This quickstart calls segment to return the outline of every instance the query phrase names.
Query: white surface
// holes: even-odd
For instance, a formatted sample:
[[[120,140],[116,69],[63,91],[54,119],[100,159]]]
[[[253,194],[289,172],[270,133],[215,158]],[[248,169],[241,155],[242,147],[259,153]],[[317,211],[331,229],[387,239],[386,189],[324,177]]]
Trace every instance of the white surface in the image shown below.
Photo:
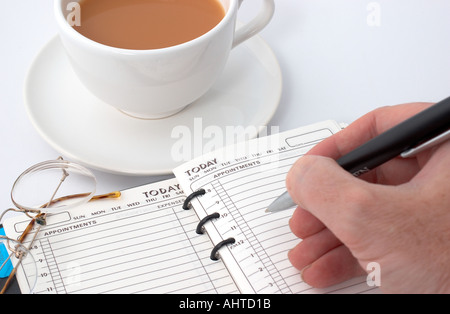
[[[355,0],[277,0],[275,17],[261,35],[275,52],[283,72],[283,94],[279,108],[270,125],[280,126],[280,131],[327,119],[348,122],[377,107],[413,101],[438,101],[450,95],[450,18],[450,0],[381,0],[377,1]],[[25,112],[23,89],[25,76],[32,61],[38,52],[57,32],[53,17],[52,0],[28,0],[12,1],[0,0],[2,4],[0,14],[0,36],[1,40],[0,59],[0,109],[0,131],[2,143],[0,177],[0,209],[10,207],[9,191],[16,177],[29,166],[43,160],[56,158],[59,154],[44,141],[32,125]],[[131,177],[106,174],[97,171],[100,192],[121,189],[159,180],[162,177]],[[370,26],[366,20],[371,13],[367,8],[371,2],[380,6],[380,26]],[[239,19],[244,20],[251,18],[255,0],[246,0]]]
[[[256,137],[258,130],[252,126],[266,126],[278,107],[282,89],[281,73],[277,60],[270,49],[259,36],[250,39],[232,52],[223,73],[208,93],[177,114],[158,120],[148,120],[132,118],[93,96],[80,82],[71,67],[60,39],[57,35],[45,46],[33,63],[27,77],[25,91],[25,103],[29,117],[37,130],[46,141],[66,158],[92,168],[112,173],[131,175],[152,175],[171,174],[173,169],[180,164],[207,152],[202,147],[220,148],[225,134],[217,130],[225,130],[229,126],[241,126],[233,132],[239,138],[251,138]],[[202,138],[209,128],[221,140],[206,139],[197,145],[190,145],[194,136]]]

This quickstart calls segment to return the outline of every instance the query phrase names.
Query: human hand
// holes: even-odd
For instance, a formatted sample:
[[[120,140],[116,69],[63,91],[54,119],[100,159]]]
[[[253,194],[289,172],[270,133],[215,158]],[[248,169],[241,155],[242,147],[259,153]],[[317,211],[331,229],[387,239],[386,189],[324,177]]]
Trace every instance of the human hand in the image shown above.
[[[450,195],[449,191],[450,173],[450,141],[409,159],[396,158],[357,179],[338,165],[335,160],[381,133],[431,105],[422,102],[378,109],[362,117],[337,134],[323,141],[295,163],[286,178],[287,189],[298,206],[289,223],[294,234],[304,240],[289,252],[289,259],[294,266],[301,270],[304,281],[315,287],[326,287],[365,273],[368,263],[375,262],[381,266],[381,291],[391,293],[423,293],[450,292]]]

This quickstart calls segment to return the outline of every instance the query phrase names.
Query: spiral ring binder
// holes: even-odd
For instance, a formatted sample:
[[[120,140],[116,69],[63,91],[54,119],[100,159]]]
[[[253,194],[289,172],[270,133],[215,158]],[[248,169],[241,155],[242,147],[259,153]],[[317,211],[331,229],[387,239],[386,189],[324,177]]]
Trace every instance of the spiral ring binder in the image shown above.
[[[219,250],[224,246],[229,244],[233,244],[237,241],[233,238],[229,238],[229,239],[224,240],[219,243],[212,249],[210,257],[211,260],[215,261],[219,260],[218,253]]]
[[[196,197],[206,194],[206,192],[204,189],[200,189],[187,196],[187,197],[185,200],[182,208],[185,210],[189,210],[191,207],[191,206],[190,202]]]
[[[219,261],[219,256],[218,251],[225,245],[233,244],[237,241],[233,238],[229,238],[222,241],[215,246],[212,250],[210,254],[210,259],[214,261]],[[195,198],[206,194],[206,189],[200,189],[193,192],[186,198],[182,207],[185,210],[189,210],[191,207],[191,201]],[[196,231],[197,234],[204,234],[204,226],[209,220],[220,218],[220,214],[216,212],[207,216],[200,220],[197,226]]]
[[[220,214],[218,213],[214,213],[212,214],[207,216],[202,219],[197,226],[196,231],[197,234],[204,234],[204,224],[210,220],[219,218],[220,216]]]

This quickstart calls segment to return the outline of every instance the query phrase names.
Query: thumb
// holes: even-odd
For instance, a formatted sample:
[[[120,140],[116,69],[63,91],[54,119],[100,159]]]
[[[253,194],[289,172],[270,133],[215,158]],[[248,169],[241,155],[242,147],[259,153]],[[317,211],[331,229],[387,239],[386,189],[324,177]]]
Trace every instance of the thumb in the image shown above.
[[[373,187],[369,188],[370,184],[360,179],[356,178],[338,165],[334,160],[322,156],[306,155],[299,159],[294,165],[288,173],[286,181],[287,189],[295,203],[312,214],[337,235],[339,231],[352,226],[358,218],[356,215],[361,214],[360,209],[368,208],[365,205],[372,204],[376,198],[372,192]]]

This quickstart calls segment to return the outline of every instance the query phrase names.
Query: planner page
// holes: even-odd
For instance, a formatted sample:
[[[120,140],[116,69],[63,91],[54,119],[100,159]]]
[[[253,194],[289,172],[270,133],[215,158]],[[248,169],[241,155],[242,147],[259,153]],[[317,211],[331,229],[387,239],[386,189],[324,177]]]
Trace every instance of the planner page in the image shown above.
[[[172,179],[123,191],[120,199],[102,200],[93,201],[76,209],[49,215],[47,219],[47,225],[40,230],[31,250],[37,265],[37,282],[34,294],[50,293],[54,294],[65,293],[235,293],[239,292],[227,270],[222,263],[215,263],[208,258],[212,245],[208,237],[197,235],[195,229],[198,223],[198,218],[193,211],[182,210],[182,206],[185,196],[177,181]],[[9,219],[4,224],[7,235],[12,238],[17,238],[31,220],[24,215]],[[27,292],[30,279],[18,272],[17,276],[20,287]],[[34,234],[30,234],[27,239],[31,239]]]
[[[293,163],[320,141],[341,130],[341,126],[331,120],[279,134],[268,136],[220,149],[185,164],[175,169],[174,173],[187,194],[203,188],[207,193],[192,200],[192,205],[200,219],[217,212],[220,218],[213,218],[204,225],[205,229],[215,246],[224,240],[232,239],[234,243],[225,245],[218,251],[221,258],[234,278],[241,292],[246,293],[356,293],[367,292],[373,289],[366,284],[366,278],[360,278],[326,289],[313,289],[301,280],[300,273],[290,263],[287,257],[288,251],[301,241],[291,233],[288,223],[294,209],[273,213],[264,212],[271,202],[285,191],[285,177]]]

